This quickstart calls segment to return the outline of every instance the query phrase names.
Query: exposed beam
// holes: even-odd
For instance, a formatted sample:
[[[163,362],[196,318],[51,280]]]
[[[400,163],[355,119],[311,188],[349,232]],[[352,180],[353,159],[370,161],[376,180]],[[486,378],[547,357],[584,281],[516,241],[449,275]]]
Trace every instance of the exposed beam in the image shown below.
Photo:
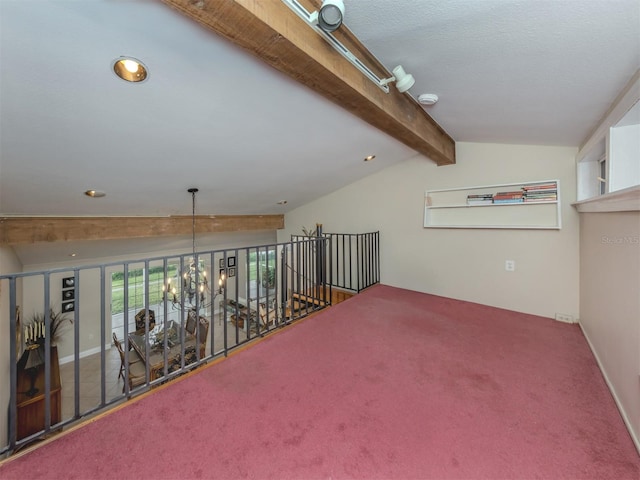
[[[9,245],[30,244],[42,242],[74,241],[85,240],[106,240],[163,236],[172,236],[192,234],[192,216],[172,216],[169,217],[0,217],[0,244]],[[206,216],[196,216],[196,233],[212,233],[246,231],[274,230],[284,228],[284,215],[270,215]]]
[[[240,46],[278,70],[310,88],[379,129],[441,165],[455,164],[455,142],[408,94],[401,94],[392,86],[389,93],[384,93],[349,62],[345,59],[280,0],[162,0],[167,4],[216,33]],[[345,46],[378,75],[382,78],[392,76],[344,25],[333,33]],[[309,11],[315,10],[318,2],[306,2]]]

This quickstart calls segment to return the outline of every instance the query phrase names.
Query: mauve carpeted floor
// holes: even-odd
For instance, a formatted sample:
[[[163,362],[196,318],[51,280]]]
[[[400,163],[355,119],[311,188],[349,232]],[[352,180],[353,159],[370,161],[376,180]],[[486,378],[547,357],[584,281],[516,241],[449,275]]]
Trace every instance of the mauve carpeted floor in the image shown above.
[[[314,317],[290,327],[243,352],[112,413],[26,455],[0,466],[1,479],[63,478],[172,479],[216,478],[335,479],[639,479],[640,459],[579,327],[533,316],[379,285]]]

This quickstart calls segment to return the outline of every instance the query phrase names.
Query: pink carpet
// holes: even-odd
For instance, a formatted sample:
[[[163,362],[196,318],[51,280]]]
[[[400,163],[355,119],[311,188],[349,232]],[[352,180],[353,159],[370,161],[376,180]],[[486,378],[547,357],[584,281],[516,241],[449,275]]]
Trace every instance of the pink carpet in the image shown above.
[[[68,478],[73,479],[154,479],[241,478],[268,479],[639,479],[640,459],[579,327],[543,318],[379,285],[318,315],[291,327],[232,357],[100,419],[0,467],[0,479]]]

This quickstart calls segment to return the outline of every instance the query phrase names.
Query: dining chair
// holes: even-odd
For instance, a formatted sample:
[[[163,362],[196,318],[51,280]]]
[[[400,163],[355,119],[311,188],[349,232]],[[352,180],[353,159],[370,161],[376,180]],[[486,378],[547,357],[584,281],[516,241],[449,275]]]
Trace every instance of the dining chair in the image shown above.
[[[146,383],[146,370],[143,362],[139,361],[138,362],[130,363],[129,366],[129,374],[128,376],[129,390],[133,390],[136,386],[142,385]],[[123,394],[125,391],[125,387],[123,384]]]
[[[277,313],[275,308],[271,308],[267,313],[267,305],[264,303],[260,303],[259,308],[260,326],[261,330],[267,330],[271,324],[273,325]]]
[[[117,349],[120,355],[121,363],[118,378],[118,380],[121,376],[124,380],[125,358],[125,353],[121,342],[119,341],[115,332],[113,332],[113,342]],[[128,359],[130,367],[134,364],[142,362],[137,353],[133,350],[128,351]]]
[[[145,309],[141,309],[135,316],[136,332],[140,333],[145,331],[145,324],[148,323],[148,331],[152,330],[155,326],[155,314],[154,310],[148,310],[148,317]]]
[[[208,336],[209,324],[209,320],[205,319],[206,318],[201,317],[199,323],[199,329],[200,351],[200,358],[202,359],[205,355],[206,344]]]
[[[185,328],[186,332],[192,335],[195,335],[196,323],[196,317],[195,312],[191,311],[188,312]]]

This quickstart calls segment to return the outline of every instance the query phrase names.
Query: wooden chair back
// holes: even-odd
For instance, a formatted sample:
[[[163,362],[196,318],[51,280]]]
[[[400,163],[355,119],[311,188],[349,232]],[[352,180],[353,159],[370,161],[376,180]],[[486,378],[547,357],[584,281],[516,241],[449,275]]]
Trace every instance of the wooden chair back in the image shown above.
[[[195,335],[196,323],[196,317],[195,312],[191,311],[190,311],[187,316],[186,325],[185,324],[185,329],[189,334],[194,335]]]
[[[276,309],[274,308],[270,309],[268,313],[267,312],[266,305],[263,303],[259,303],[259,312],[261,328],[264,329],[268,328],[269,325],[273,324],[276,317]]]
[[[201,316],[199,324],[199,340],[201,345],[202,345],[206,344],[207,340],[208,333],[209,327],[209,321]]]

